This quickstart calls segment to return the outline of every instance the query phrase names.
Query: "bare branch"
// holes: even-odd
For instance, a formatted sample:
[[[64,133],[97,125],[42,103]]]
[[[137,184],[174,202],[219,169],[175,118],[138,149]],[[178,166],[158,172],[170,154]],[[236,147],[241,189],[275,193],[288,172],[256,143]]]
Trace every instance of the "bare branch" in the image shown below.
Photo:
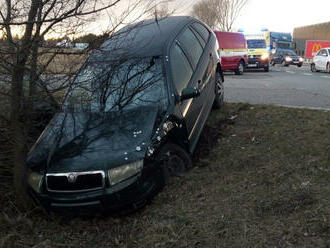
[[[213,29],[217,28],[222,31],[233,31],[233,26],[238,17],[242,10],[247,4],[249,0],[203,0],[196,3],[193,7],[192,15],[195,16],[203,21],[207,24]]]

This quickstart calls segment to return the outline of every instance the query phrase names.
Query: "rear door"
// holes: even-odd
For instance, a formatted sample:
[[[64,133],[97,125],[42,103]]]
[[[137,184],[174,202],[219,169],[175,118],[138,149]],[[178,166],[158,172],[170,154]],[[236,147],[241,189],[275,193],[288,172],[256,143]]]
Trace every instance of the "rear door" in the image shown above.
[[[204,40],[200,43],[203,49],[203,53],[197,66],[195,69],[195,79],[198,83],[198,87],[201,92],[199,99],[201,108],[200,107],[198,119],[195,124],[194,128],[189,138],[191,142],[191,149],[193,149],[198,140],[201,131],[208,116],[210,110],[213,104],[215,93],[215,75],[216,61],[218,62],[217,48],[218,48],[215,35],[211,35],[209,30],[205,26],[200,23],[196,22],[191,25],[191,29],[199,40]]]

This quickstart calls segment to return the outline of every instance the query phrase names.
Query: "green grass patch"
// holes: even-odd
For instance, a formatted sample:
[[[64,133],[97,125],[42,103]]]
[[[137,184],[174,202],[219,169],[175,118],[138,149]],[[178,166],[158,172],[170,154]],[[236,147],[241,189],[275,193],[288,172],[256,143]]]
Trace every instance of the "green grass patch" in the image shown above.
[[[137,213],[124,218],[88,219],[70,219],[44,215],[38,208],[30,213],[15,212],[11,202],[1,210],[0,221],[0,247],[330,247],[330,186],[329,182],[330,170],[330,112],[259,105],[237,104],[226,104],[223,109],[212,113],[204,130],[194,157],[195,167],[183,176],[174,178],[170,182],[169,186],[154,199],[153,203]]]

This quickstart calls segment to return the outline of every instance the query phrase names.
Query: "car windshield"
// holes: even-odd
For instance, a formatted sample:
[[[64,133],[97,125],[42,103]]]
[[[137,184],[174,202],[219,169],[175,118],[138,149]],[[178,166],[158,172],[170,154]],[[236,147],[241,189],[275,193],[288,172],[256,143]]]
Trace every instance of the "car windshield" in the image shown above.
[[[247,44],[249,49],[260,48],[266,48],[266,44],[265,40],[261,39],[250,39],[252,40],[247,40]]]
[[[167,93],[162,66],[161,57],[148,57],[146,58],[132,58],[124,60],[108,62],[100,61],[87,62],[77,75],[69,90],[63,106],[64,111],[83,112],[103,112],[134,108],[134,107],[150,105],[160,105],[164,108],[167,104]]]
[[[292,51],[286,51],[285,54],[287,56],[297,56],[296,53],[295,53]]]

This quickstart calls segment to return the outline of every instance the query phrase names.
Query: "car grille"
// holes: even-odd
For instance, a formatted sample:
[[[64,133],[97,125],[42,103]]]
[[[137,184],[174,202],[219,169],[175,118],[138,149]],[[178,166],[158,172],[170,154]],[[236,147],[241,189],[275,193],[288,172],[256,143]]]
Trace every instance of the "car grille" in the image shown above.
[[[83,192],[97,190],[103,188],[105,183],[105,175],[103,171],[93,171],[91,172],[83,172],[61,173],[47,174],[46,177],[47,190],[51,192]]]

